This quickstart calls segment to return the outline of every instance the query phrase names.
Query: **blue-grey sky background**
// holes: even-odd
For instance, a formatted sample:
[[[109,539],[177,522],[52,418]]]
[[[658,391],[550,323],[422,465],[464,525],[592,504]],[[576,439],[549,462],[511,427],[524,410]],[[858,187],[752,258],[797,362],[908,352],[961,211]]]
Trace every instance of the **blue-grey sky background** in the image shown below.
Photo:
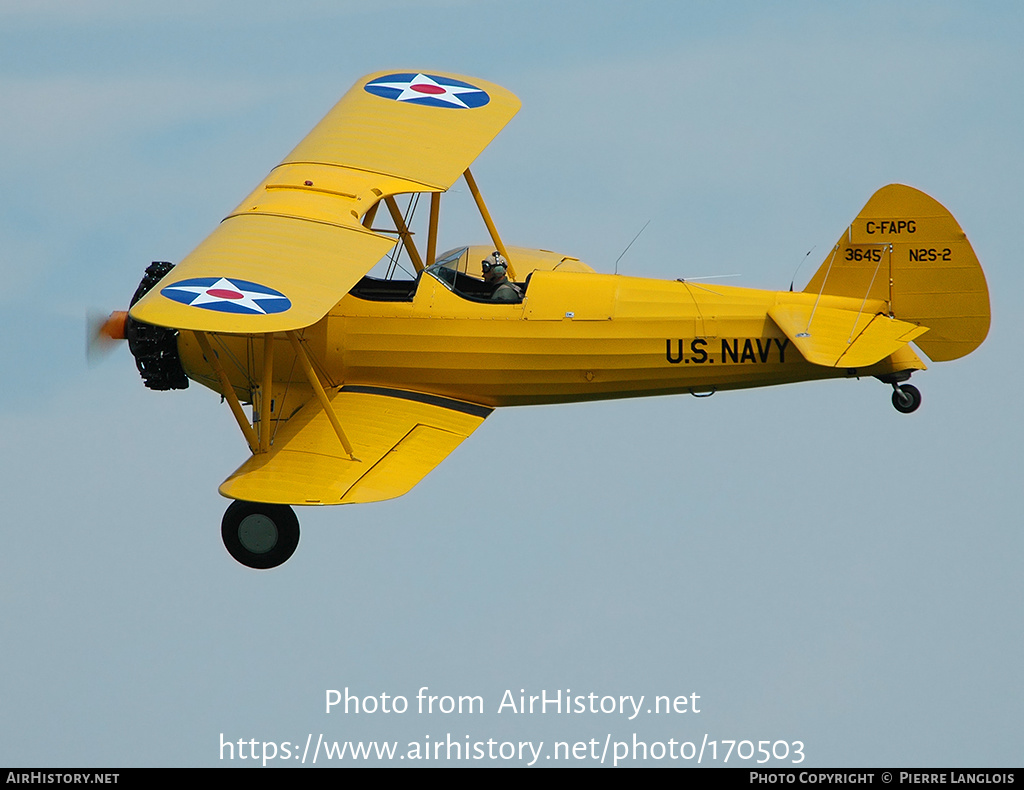
[[[0,2],[0,495],[0,764],[38,766],[219,766],[219,741],[380,740],[545,741],[619,740],[802,740],[807,766],[998,766],[1022,764],[1021,392],[1022,292],[1019,233],[1024,177],[1024,10],[1017,2],[377,2]],[[987,342],[973,355],[914,376],[925,404],[911,417],[893,411],[888,387],[873,380],[824,382],[753,391],[499,411],[405,498],[375,505],[299,510],[303,538],[292,561],[269,573],[237,565],[221,546],[218,484],[246,458],[246,447],[225,405],[205,388],[160,394],[145,390],[125,347],[90,369],[83,355],[85,311],[125,307],[149,260],[180,260],[260,181],[362,74],[386,68],[448,71],[489,79],[517,93],[524,107],[473,168],[506,242],[572,253],[605,272],[648,218],[652,222],[619,264],[620,273],[664,278],[741,273],[732,283],[785,290],[806,252],[799,289],[875,189],[899,181],[925,190],[954,212],[988,274],[994,322]],[[701,695],[699,715],[499,715],[504,690],[609,695]],[[421,686],[435,694],[483,696],[484,714],[325,715],[326,689],[414,697]],[[485,242],[480,222],[453,210],[441,245]]]

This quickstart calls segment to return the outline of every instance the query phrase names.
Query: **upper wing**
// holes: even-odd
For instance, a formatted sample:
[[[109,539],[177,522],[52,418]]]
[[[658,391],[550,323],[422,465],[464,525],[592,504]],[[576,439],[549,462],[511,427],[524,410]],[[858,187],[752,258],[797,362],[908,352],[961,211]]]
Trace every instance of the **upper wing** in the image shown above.
[[[327,394],[343,425],[358,460],[352,461],[344,450],[318,400],[312,399],[280,429],[269,452],[252,456],[220,486],[221,495],[247,501],[286,504],[328,504],[373,502],[397,497],[409,491],[484,421],[491,408],[440,397],[384,388],[349,386]]]
[[[293,151],[223,223],[130,311],[133,318],[147,323],[197,331],[256,333],[294,330],[317,322],[395,244],[395,239],[368,231],[360,222],[367,210],[387,195],[448,189],[519,109],[520,102],[511,92],[491,83],[455,75],[408,72],[381,72],[361,79]]]
[[[809,362],[828,367],[858,368],[870,366],[884,359],[927,331],[927,328],[879,315],[832,307],[819,307],[816,311],[812,304],[788,304],[775,306],[768,311],[769,315]]]

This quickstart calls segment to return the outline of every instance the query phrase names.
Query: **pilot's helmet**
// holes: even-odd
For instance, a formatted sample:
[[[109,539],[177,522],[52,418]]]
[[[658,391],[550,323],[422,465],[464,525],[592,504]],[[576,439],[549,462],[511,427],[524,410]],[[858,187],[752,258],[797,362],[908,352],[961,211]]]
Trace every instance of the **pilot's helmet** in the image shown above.
[[[485,276],[493,270],[496,276],[500,277],[506,274],[508,266],[506,259],[497,251],[493,251],[491,255],[484,259],[481,263],[482,270]]]

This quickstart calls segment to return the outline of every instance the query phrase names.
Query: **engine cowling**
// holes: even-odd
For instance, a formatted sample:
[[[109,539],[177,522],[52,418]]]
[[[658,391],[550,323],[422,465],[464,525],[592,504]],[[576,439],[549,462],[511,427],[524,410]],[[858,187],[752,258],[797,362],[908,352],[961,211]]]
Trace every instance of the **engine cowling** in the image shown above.
[[[178,330],[142,323],[128,316],[125,325],[125,335],[138,369],[146,387],[155,390],[186,389],[189,382],[182,366],[178,350]],[[135,304],[172,270],[173,264],[166,262],[152,262],[148,268],[131,301],[131,305]]]

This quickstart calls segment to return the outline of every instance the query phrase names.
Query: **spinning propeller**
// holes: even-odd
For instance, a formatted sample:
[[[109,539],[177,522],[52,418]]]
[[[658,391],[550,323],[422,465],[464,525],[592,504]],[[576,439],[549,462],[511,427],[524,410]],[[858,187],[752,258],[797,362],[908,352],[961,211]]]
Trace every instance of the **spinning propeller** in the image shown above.
[[[118,342],[126,339],[125,329],[128,316],[127,311],[115,311],[105,318],[102,313],[92,311],[87,315],[86,360],[91,364],[96,362],[108,353]]]

